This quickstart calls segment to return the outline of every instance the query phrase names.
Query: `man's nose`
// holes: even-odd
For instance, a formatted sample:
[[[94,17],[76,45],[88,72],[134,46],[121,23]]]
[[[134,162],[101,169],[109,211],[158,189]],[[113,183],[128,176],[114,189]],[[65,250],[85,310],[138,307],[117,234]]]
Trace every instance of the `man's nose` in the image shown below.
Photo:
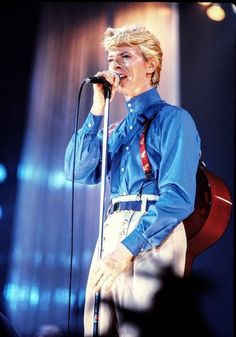
[[[112,66],[114,70],[116,69],[120,69],[122,66],[122,60],[118,59],[120,58],[115,58],[112,63]]]

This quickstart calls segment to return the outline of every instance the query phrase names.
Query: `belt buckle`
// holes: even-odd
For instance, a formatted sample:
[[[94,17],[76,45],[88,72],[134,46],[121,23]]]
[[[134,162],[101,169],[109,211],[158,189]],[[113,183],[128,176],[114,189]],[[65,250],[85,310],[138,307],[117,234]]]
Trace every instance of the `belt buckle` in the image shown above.
[[[142,195],[138,194],[136,196],[136,201],[141,201],[141,196]]]
[[[119,210],[120,206],[119,207],[120,203],[119,202],[115,202],[114,205],[111,201],[107,211],[107,215],[109,215],[113,213],[118,210]],[[118,206],[115,206],[116,205]]]

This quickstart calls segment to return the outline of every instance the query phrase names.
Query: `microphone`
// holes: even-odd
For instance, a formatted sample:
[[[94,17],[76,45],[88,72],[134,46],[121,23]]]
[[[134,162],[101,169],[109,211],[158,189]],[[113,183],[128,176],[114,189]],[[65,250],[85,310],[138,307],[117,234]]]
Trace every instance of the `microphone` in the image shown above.
[[[102,76],[95,76],[93,77],[89,77],[84,80],[85,83],[100,84],[106,85],[107,86],[111,86],[110,82],[109,82]],[[116,77],[117,85],[120,83],[120,77],[117,73],[113,73],[114,76]]]

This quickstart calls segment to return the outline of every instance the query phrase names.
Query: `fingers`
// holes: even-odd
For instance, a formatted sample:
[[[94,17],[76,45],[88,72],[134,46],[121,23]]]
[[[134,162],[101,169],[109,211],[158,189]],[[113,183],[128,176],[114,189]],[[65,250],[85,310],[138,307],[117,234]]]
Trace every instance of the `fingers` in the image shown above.
[[[101,72],[97,72],[97,74],[95,76],[99,77],[100,76],[105,78],[112,86],[116,88],[119,84],[120,83],[120,79],[119,75],[110,71],[99,71]]]
[[[109,291],[111,288],[116,278],[115,276],[111,275],[107,278],[106,279],[103,284],[103,290],[105,291]]]
[[[120,76],[118,74],[114,73],[113,74],[113,86],[116,88],[120,83]]]
[[[95,279],[93,285],[92,283],[93,289],[96,293],[97,292],[101,290],[101,287],[102,289],[106,280],[106,276],[103,274],[99,279]]]
[[[109,291],[111,288],[116,278],[112,275],[106,276],[107,275],[103,275],[97,283],[96,286],[93,287],[93,289],[95,292],[99,292],[102,288],[103,291]]]
[[[92,270],[90,282],[92,289],[96,291],[97,292],[101,290],[102,289],[105,291],[111,290],[110,289],[113,283],[118,275],[119,274],[117,270],[106,264],[102,262],[101,262]]]
[[[132,258],[132,254],[122,245],[118,245],[116,249],[112,253],[107,255],[100,260],[96,265],[91,272],[91,276],[90,281],[91,286],[95,291],[99,291],[102,287],[105,290],[109,290],[117,277],[121,273],[127,269],[130,265]]]
[[[92,111],[95,115],[103,115],[104,111],[105,102],[104,91],[104,85],[101,83],[95,83],[97,84],[93,84],[94,93]],[[105,78],[107,82],[111,83],[111,95],[110,100],[112,101],[115,95],[115,94],[120,82],[120,78],[118,74],[110,72],[111,71],[100,71],[94,76],[97,77],[101,77]]]
[[[101,280],[104,274],[101,269],[102,268],[98,269],[97,267],[93,270],[92,270],[90,282],[91,286],[91,288],[95,290],[95,291],[99,291],[101,289],[102,281],[103,280]]]

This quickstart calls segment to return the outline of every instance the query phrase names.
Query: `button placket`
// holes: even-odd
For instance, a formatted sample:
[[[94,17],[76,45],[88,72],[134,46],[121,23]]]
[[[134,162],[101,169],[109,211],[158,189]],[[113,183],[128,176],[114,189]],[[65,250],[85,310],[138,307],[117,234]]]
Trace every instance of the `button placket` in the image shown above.
[[[122,175],[123,175],[123,174],[125,171],[125,169],[127,161],[127,146],[124,151],[123,149],[122,159],[121,160],[120,171]]]

